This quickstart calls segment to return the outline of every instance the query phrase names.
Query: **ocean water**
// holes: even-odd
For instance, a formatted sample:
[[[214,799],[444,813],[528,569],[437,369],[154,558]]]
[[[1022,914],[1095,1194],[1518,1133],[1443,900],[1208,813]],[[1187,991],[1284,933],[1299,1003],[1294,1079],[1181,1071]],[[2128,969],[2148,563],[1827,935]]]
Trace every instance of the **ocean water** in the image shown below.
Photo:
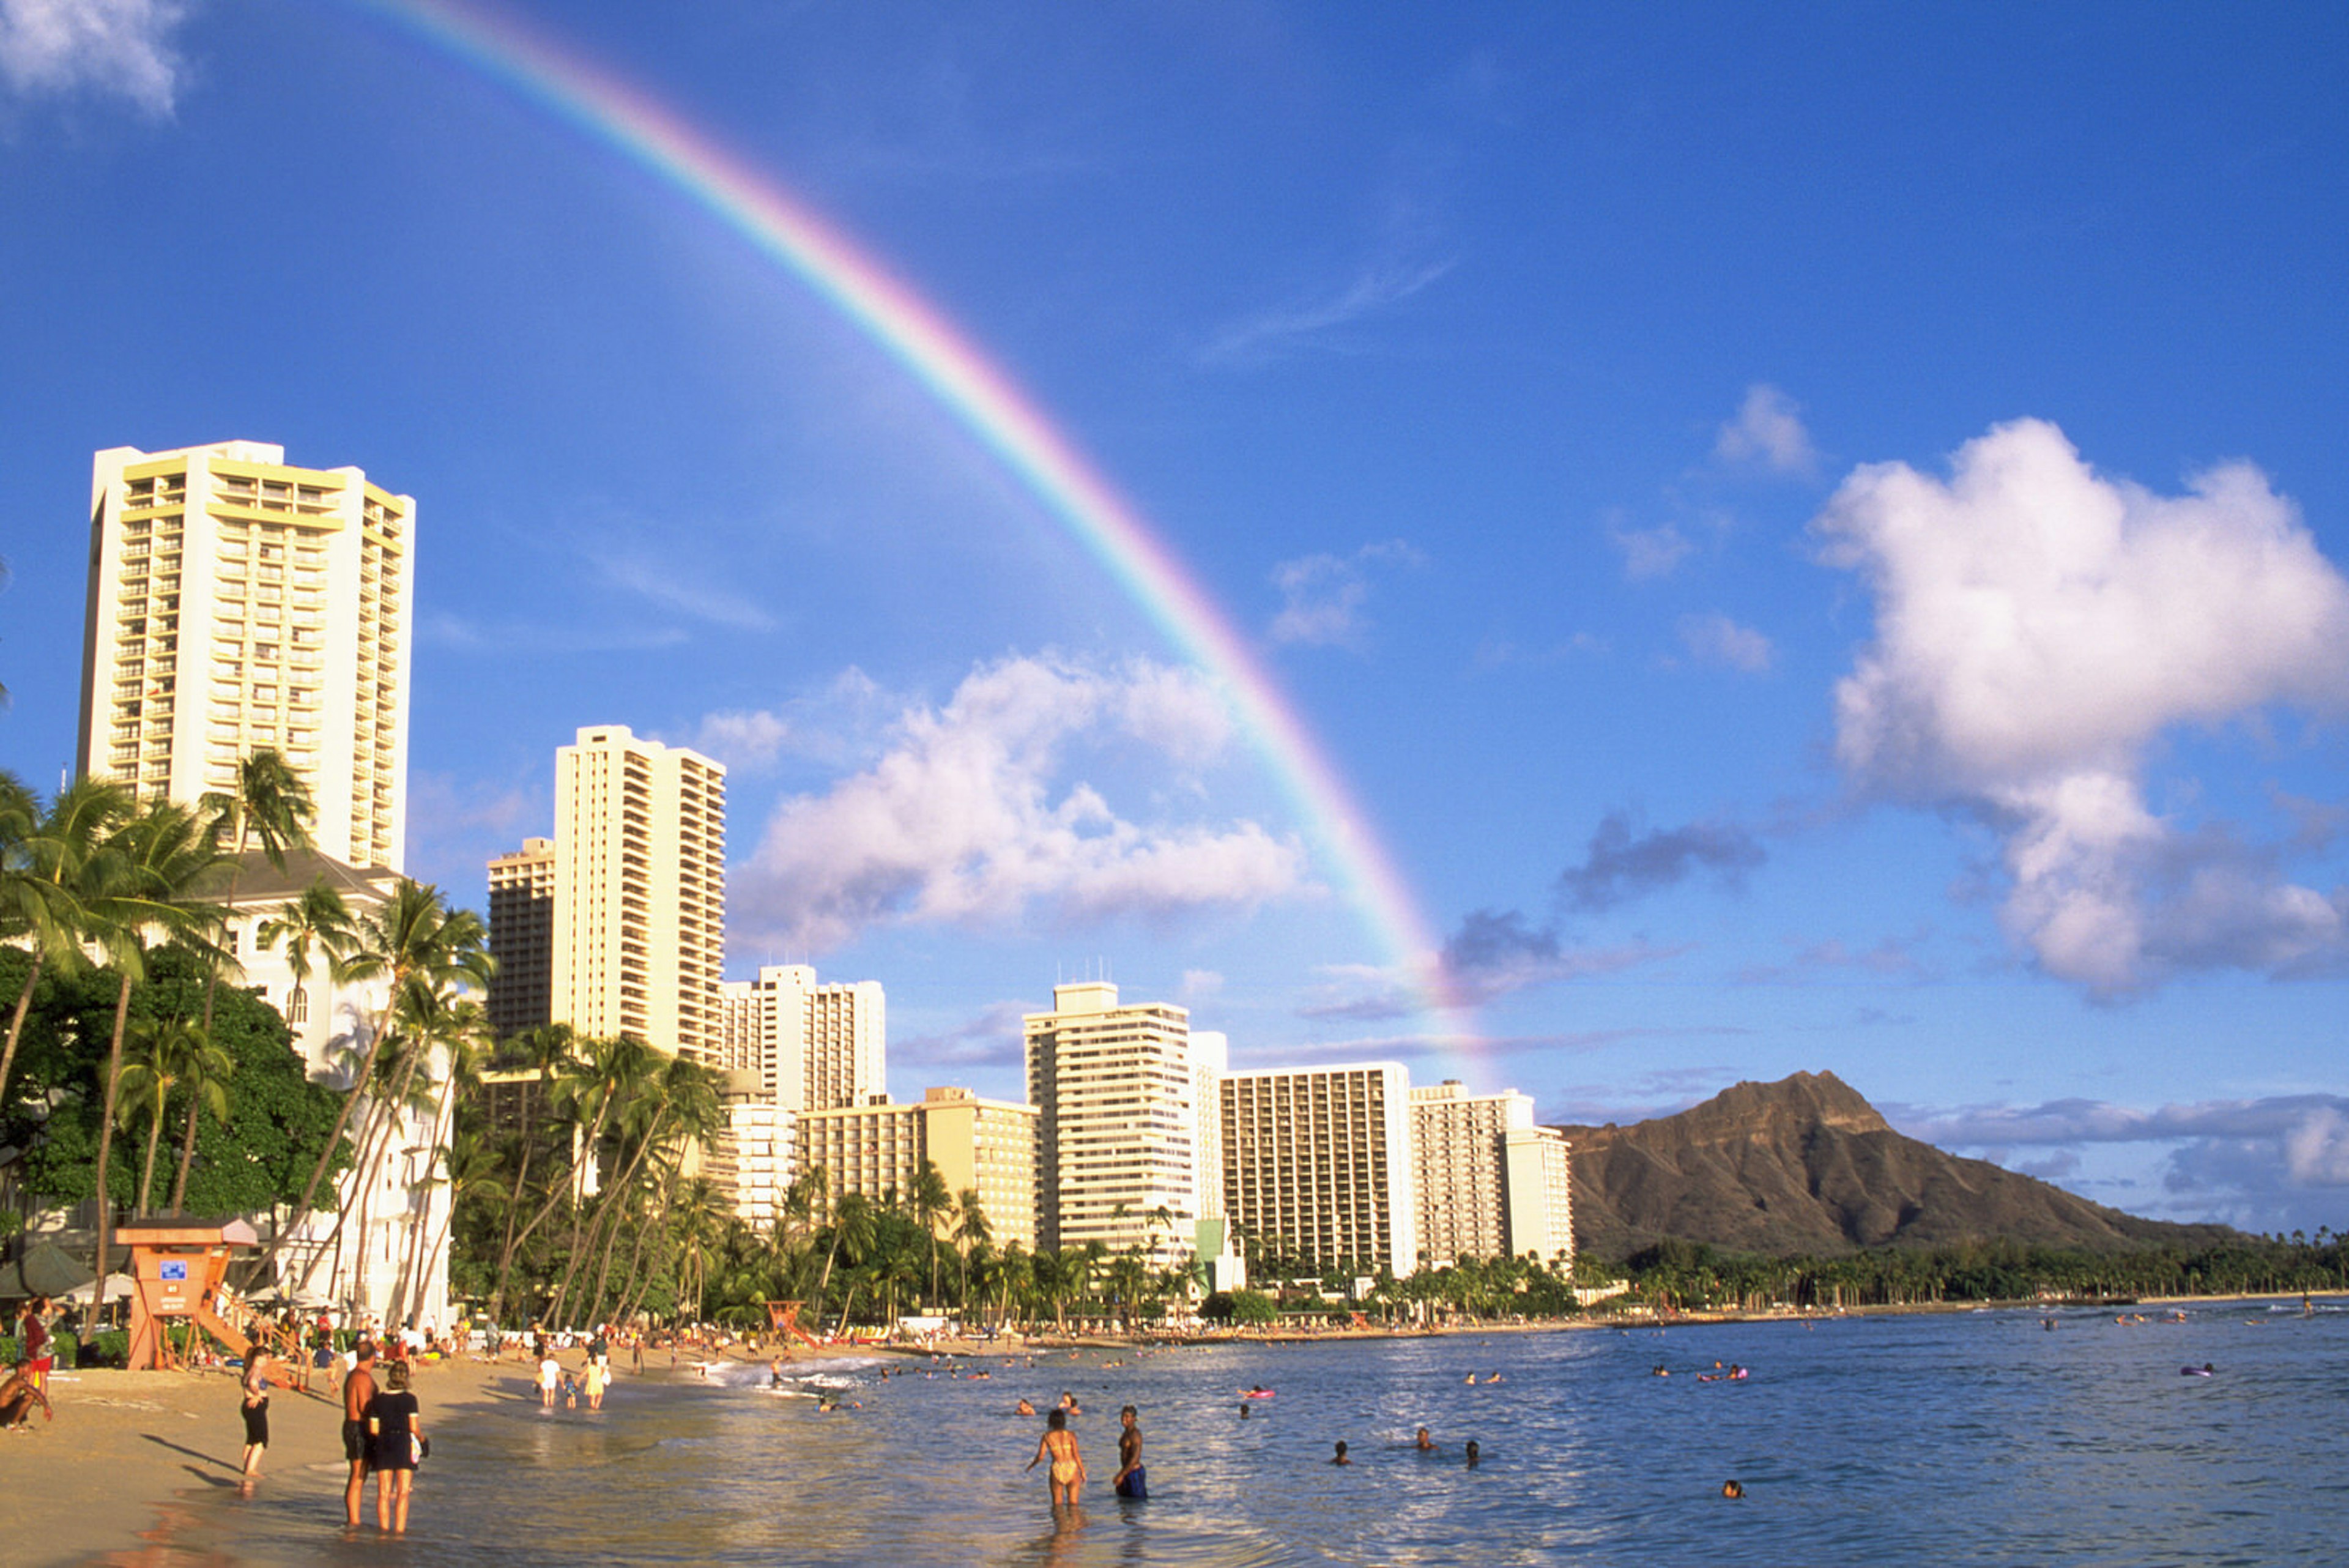
[[[812,1384],[768,1390],[763,1368],[729,1367],[721,1383],[621,1379],[603,1412],[541,1411],[519,1373],[490,1412],[437,1425],[406,1542],[340,1535],[338,1487],[328,1471],[273,1454],[273,1480],[255,1500],[191,1495],[145,1563],[1009,1563],[1099,1564],[1587,1563],[2272,1564],[2349,1562],[2349,1313],[2231,1302],[2188,1307],[2188,1323],[2116,1326],[2110,1314],[2011,1312],[1177,1351],[1135,1357],[1061,1353],[973,1380],[899,1358],[835,1369],[817,1379],[863,1407],[819,1414]],[[1040,1469],[1023,1473],[1043,1423],[1011,1413],[1022,1394],[1042,1407],[1070,1390],[1092,1480],[1078,1514],[1054,1518]],[[1141,1407],[1152,1498],[1135,1504],[1111,1496],[1119,1405]],[[1751,1368],[1744,1382],[1700,1382],[1716,1360]],[[1276,1391],[1242,1419],[1237,1390],[1262,1383]],[[1431,1456],[1410,1446],[1423,1423],[1443,1447]],[[1747,1489],[1743,1501],[1718,1495],[1732,1476]],[[1340,1438],[1355,1462],[1328,1462]]]

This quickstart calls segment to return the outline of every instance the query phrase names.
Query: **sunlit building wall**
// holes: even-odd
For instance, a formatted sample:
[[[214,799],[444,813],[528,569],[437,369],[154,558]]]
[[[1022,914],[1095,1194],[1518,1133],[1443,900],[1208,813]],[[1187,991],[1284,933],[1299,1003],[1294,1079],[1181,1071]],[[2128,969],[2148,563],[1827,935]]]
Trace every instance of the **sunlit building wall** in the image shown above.
[[[281,445],[238,440],[154,453],[121,447],[94,456],[79,759],[83,773],[187,804],[235,786],[239,762],[259,748],[279,751],[305,784],[316,808],[311,833],[321,853],[354,867],[402,867],[405,846],[407,735],[414,586],[414,500],[376,487],[357,467],[322,471],[287,466]]]

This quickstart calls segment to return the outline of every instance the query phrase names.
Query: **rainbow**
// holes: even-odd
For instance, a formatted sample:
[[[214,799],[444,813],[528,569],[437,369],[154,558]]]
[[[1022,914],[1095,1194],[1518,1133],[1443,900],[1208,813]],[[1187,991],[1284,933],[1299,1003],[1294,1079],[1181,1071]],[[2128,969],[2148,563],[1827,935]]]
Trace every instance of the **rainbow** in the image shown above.
[[[1339,772],[1258,657],[1170,546],[1017,386],[933,305],[815,212],[650,95],[507,20],[442,0],[357,0],[491,79],[512,88],[676,190],[799,280],[905,371],[1072,535],[1180,652],[1222,682],[1264,763],[1320,841],[1348,898],[1439,1025],[1439,1040],[1454,1050],[1474,1045],[1474,1020],[1443,979],[1435,934]]]

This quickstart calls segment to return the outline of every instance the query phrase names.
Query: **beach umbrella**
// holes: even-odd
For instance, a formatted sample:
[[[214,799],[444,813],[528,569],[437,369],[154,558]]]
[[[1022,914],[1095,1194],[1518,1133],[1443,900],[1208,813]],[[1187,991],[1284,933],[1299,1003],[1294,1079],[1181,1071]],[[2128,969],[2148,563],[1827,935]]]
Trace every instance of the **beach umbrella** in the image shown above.
[[[135,1284],[130,1275],[117,1272],[107,1275],[104,1290],[104,1301],[129,1300],[135,1293]],[[89,1282],[64,1293],[66,1299],[78,1304],[89,1304],[93,1302],[94,1282]]]
[[[78,1263],[53,1241],[46,1239],[32,1243],[19,1262],[0,1268],[0,1299],[18,1299],[32,1296],[60,1297],[95,1277],[89,1269]]]

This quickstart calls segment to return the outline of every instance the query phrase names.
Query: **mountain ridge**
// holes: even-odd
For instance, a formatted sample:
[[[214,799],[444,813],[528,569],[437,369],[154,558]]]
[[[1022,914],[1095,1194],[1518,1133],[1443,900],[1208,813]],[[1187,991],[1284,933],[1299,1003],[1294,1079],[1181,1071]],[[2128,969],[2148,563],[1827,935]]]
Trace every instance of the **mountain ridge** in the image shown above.
[[[1999,1241],[2116,1252],[2167,1243],[2198,1247],[2238,1236],[2229,1226],[2177,1224],[2130,1215],[1984,1160],[1962,1158],[1896,1131],[1865,1097],[1828,1072],[1799,1072],[1775,1083],[1741,1082],[1687,1111],[1625,1126],[1558,1126],[1572,1144],[1574,1230],[1578,1247],[1617,1260],[1661,1241],[1676,1238],[1744,1253],[1832,1255],[1887,1245],[1936,1246]]]

